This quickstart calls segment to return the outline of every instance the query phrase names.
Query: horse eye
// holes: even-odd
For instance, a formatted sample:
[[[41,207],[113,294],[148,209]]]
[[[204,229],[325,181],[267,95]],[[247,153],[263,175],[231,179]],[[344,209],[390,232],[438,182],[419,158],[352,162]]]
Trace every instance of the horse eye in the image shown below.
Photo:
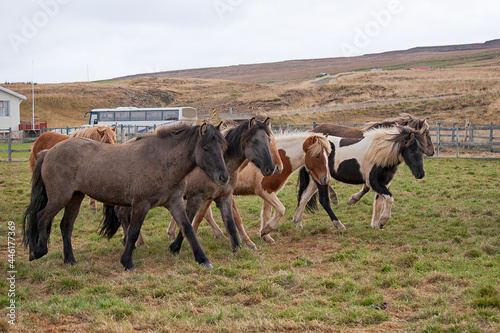
[[[319,159],[320,158],[320,154],[316,155],[316,158]]]

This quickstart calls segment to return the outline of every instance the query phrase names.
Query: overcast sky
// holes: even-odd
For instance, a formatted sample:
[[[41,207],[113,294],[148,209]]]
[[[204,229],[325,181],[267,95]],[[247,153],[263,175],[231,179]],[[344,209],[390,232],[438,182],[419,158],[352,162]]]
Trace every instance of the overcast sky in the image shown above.
[[[20,1],[0,0],[1,17],[0,22],[0,84],[7,82],[29,82],[48,83],[98,80],[138,73],[302,59],[349,56],[426,46],[474,43],[500,38],[500,0],[465,0],[307,0],[169,0],[116,1],[98,0],[26,0]]]

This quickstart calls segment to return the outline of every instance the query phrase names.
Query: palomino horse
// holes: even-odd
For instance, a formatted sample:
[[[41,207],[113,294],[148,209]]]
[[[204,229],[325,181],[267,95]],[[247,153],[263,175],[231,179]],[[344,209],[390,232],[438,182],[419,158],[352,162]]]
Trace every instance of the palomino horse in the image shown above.
[[[81,202],[86,194],[104,203],[107,216],[102,225],[101,234],[109,238],[116,232],[120,225],[114,213],[114,205],[131,207],[131,219],[125,249],[121,257],[121,264],[128,270],[133,270],[132,253],[146,214],[152,207],[165,206],[179,223],[181,230],[185,235],[193,251],[195,260],[199,263],[211,268],[210,262],[201,248],[186,214],[182,195],[185,188],[184,177],[198,166],[217,184],[222,185],[228,183],[229,177],[222,155],[226,142],[218,129],[211,125],[192,126],[180,125],[161,128],[154,134],[149,134],[122,145],[109,145],[82,138],[71,138],[40,154],[33,175],[31,201],[23,217],[24,245],[29,247],[29,260],[37,259],[48,253],[47,241],[53,218],[62,208],[66,209],[60,225],[64,247],[64,263],[76,264],[71,244],[71,238],[74,222],[78,214]]]
[[[388,188],[400,164],[404,161],[409,167],[414,177],[421,180],[425,174],[423,167],[423,154],[426,142],[421,131],[405,126],[394,126],[387,128],[382,127],[365,132],[363,138],[357,139],[328,136],[329,140],[332,144],[332,151],[329,157],[329,164],[331,177],[347,184],[364,184],[376,192],[372,220],[371,224],[373,228],[378,228],[382,229],[391,216],[391,210],[394,200],[393,196]],[[298,207],[294,217],[294,221],[298,227],[302,227],[301,220],[304,209],[306,205],[318,189],[322,195],[320,199],[328,201],[328,186],[316,184],[312,181],[305,171],[301,170],[299,181]],[[331,210],[331,221],[337,226],[342,224]]]
[[[275,166],[274,174],[278,174],[282,172],[283,168],[283,164],[280,157],[273,132],[269,130],[270,141],[269,142],[269,150],[273,163]],[[225,120],[218,125],[223,128],[222,132],[227,136],[231,128],[238,126],[238,123],[230,120]],[[227,188],[218,188],[214,193],[214,189],[204,188],[202,192],[209,196],[213,192],[213,197],[217,196],[217,191],[221,194],[233,189]],[[172,217],[168,229],[168,233],[172,239],[175,239],[176,228],[177,224],[175,220]],[[135,246],[149,247],[145,242],[141,232]],[[217,226],[214,230],[214,236],[217,238],[226,238],[221,230]],[[191,191],[196,191],[200,190],[196,188],[199,184],[188,182],[188,187],[187,192],[189,192],[191,187],[194,187]],[[122,223],[122,227],[125,223],[125,229],[129,215],[121,215],[120,220]],[[231,179],[235,180],[237,175],[236,171],[229,171],[231,175]],[[249,147],[252,147],[249,142],[249,138],[244,138],[244,144]],[[233,132],[237,129],[233,129],[228,138],[234,138]],[[207,215],[207,221],[211,222],[214,219],[208,220],[211,216],[211,210],[209,210],[210,216]],[[256,122],[254,121],[248,124],[248,126],[255,126]],[[263,122],[269,126],[269,117]],[[258,174],[262,175],[263,171],[257,168]],[[244,126],[239,128],[240,134],[244,134],[242,130]],[[198,225],[193,225],[196,233]],[[245,160],[243,164],[247,164],[249,160]],[[125,245],[125,237],[123,237],[122,241]],[[121,214],[126,214],[126,212],[122,210]],[[194,180],[194,176],[189,178]],[[235,187],[231,184],[227,186]]]
[[[31,171],[33,172],[36,164],[38,153],[45,149],[50,149],[58,143],[67,139],[70,137],[79,137],[88,138],[100,142],[114,144],[117,142],[116,137],[116,127],[99,126],[97,127],[92,127],[72,132],[70,136],[53,132],[45,132],[41,134],[33,144],[29,158],[29,163]],[[89,207],[96,212],[97,209],[95,200],[89,197]]]
[[[277,193],[281,190],[292,173],[300,167],[304,165],[309,169],[316,181],[327,185],[329,181],[328,156],[331,150],[330,144],[325,136],[308,132],[287,132],[276,135],[276,140],[283,165],[282,173],[268,176],[264,176],[254,164],[247,164],[238,174],[238,181],[233,194],[238,195],[257,195],[264,199],[261,215],[261,224],[260,233],[266,242],[275,243],[269,232],[277,229],[278,222],[284,217],[285,207],[277,197]],[[222,232],[214,220],[209,205],[206,210],[200,209],[193,222],[195,233],[204,216],[212,228],[214,235],[224,237]],[[257,249],[256,245],[248,236],[243,226],[241,217],[233,201],[233,213],[236,225],[242,241],[252,248]],[[171,237],[175,235],[175,224],[171,222],[168,233]],[[272,207],[276,211],[272,217]]]
[[[402,113],[399,117],[391,118],[386,119],[380,122],[370,122],[359,128],[357,128],[332,124],[323,124],[318,126],[312,130],[313,132],[326,134],[339,137],[350,138],[362,138],[364,133],[369,130],[382,127],[390,127],[395,125],[408,126],[419,131],[423,132],[425,145],[424,152],[427,156],[433,156],[435,152],[429,130],[429,126],[426,119],[420,119],[412,116],[406,113]],[[356,204],[370,189],[368,186],[364,185],[361,191],[352,195],[349,201],[349,204]],[[329,186],[329,194],[333,203],[336,204],[338,203],[337,197],[335,191]],[[328,207],[324,207],[326,211],[331,211],[328,202]]]
[[[191,222],[200,209],[203,213],[210,205],[213,200],[220,211],[225,226],[230,238],[233,250],[236,250],[240,245],[235,224],[232,208],[233,200],[233,191],[236,186],[238,177],[238,172],[243,163],[248,161],[255,165],[258,169],[260,174],[267,176],[272,175],[276,170],[269,151],[269,144],[271,140],[271,132],[269,118],[262,122],[256,120],[253,117],[250,121],[246,121],[235,127],[228,129],[224,135],[229,146],[224,154],[224,158],[230,177],[230,181],[225,186],[217,186],[208,180],[206,176],[196,170],[187,177],[187,186],[184,195],[186,201],[186,209],[188,217]],[[179,253],[183,239],[182,233],[178,233],[177,237],[174,242],[170,245],[170,250],[174,253]]]

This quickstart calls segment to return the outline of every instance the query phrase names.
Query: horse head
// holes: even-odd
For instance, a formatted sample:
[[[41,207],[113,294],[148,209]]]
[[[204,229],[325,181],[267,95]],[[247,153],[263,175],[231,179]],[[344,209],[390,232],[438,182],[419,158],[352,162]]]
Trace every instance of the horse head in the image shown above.
[[[331,146],[329,142],[326,138],[328,136],[316,135],[310,135],[304,142],[302,148],[305,153],[305,164],[306,168],[310,171],[315,180],[322,185],[328,184],[330,180],[330,175],[328,161],[328,157],[331,151]]]
[[[400,133],[397,137],[399,141],[401,149],[401,155],[406,163],[410,169],[413,175],[416,179],[420,179],[424,177],[425,173],[423,165],[423,154],[426,148],[425,144],[426,142],[424,134],[420,130],[416,130],[411,128],[407,126],[402,126],[404,127],[400,127]]]
[[[223,155],[223,151],[225,151],[227,144],[221,132],[215,126],[205,123],[199,126],[199,136],[194,153],[197,166],[201,168],[213,182],[219,185],[225,185],[229,180],[229,174],[225,165]]]
[[[271,138],[270,120],[267,118],[262,122],[258,121],[254,116],[249,122],[244,124],[243,132],[241,136],[241,144],[244,154],[247,159],[258,167],[263,175],[266,176],[272,175],[275,171],[275,165],[271,156],[270,150]]]

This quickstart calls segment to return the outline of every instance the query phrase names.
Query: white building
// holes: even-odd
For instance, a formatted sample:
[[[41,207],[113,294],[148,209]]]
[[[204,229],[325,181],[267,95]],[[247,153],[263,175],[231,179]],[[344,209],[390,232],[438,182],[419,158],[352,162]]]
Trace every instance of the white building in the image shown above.
[[[0,132],[7,132],[9,128],[12,128],[12,131],[18,131],[20,122],[20,103],[28,98],[25,96],[0,86]]]

